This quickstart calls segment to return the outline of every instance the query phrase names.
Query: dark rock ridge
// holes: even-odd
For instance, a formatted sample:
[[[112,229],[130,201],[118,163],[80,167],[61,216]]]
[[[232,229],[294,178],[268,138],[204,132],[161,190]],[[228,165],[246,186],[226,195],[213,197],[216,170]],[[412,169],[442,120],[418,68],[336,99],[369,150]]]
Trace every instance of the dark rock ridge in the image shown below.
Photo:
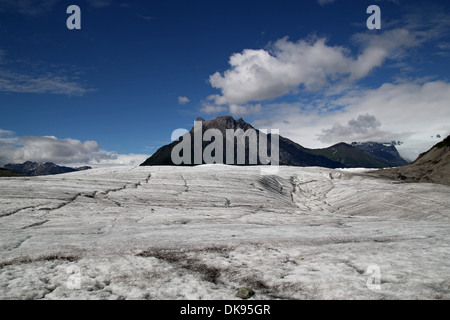
[[[279,165],[306,166],[319,166],[331,168],[337,168],[342,167],[342,164],[331,160],[322,156],[309,153],[307,149],[295,143],[290,140],[280,136],[279,139]],[[223,155],[224,163],[226,158],[225,142],[226,132],[227,129],[232,129],[234,130],[241,129],[245,132],[249,129],[255,129],[259,136],[260,132],[241,118],[237,120],[230,116],[222,116],[208,122],[198,117],[197,121],[203,121],[202,131],[204,132],[209,129],[217,129],[222,133],[224,146]],[[141,166],[152,166],[165,165],[169,166],[174,165],[171,156],[172,150],[180,141],[175,141],[170,144],[162,147],[157,152],[144,162]],[[189,133],[191,137],[191,164],[194,164],[194,127]],[[248,153],[249,147],[247,142],[245,148],[245,165],[250,165]],[[267,145],[270,155],[271,134],[267,134]],[[235,155],[234,164],[237,164],[237,147],[235,143],[234,157]],[[211,143],[212,142],[202,142],[202,150]],[[257,164],[261,164],[258,158]]]
[[[48,162],[46,163],[41,163],[28,161],[22,164],[8,164],[4,166],[4,168],[14,172],[26,175],[34,176],[43,175],[53,175],[66,173],[79,171],[91,169],[91,167],[70,168],[70,167],[59,166],[53,163]]]
[[[349,168],[380,168],[393,167],[393,164],[373,156],[369,153],[360,150],[348,144],[344,143],[340,143],[335,145],[328,148],[311,150],[311,153],[315,154],[322,155],[328,158],[341,163]]]
[[[437,183],[446,185],[450,185],[450,135],[444,140],[437,144],[428,151],[422,154],[411,164],[398,168],[381,170],[374,173],[382,176],[401,180],[407,182],[426,182]]]
[[[2,168],[0,168],[0,177],[16,177],[25,176],[27,175],[22,174],[12,171]]]
[[[300,166],[304,167],[311,166],[317,166],[331,168],[361,167],[374,168],[392,167],[392,164],[374,157],[347,144],[341,144],[325,149],[315,150],[306,148],[284,137],[279,136],[279,165]],[[223,134],[225,147],[226,129],[241,129],[245,131],[249,129],[254,129],[258,134],[262,134],[256,129],[241,118],[237,120],[230,116],[222,116],[209,121],[200,118],[196,119],[203,122],[203,133],[209,129],[217,129]],[[171,158],[172,149],[180,142],[175,141],[162,147],[153,155],[140,165],[143,166],[169,166],[174,165]],[[189,133],[191,137],[191,149],[192,159],[191,164],[195,162],[193,161],[194,139],[194,127]],[[245,165],[249,165],[248,149],[249,149],[247,142],[246,149]],[[267,144],[270,155],[271,136],[270,132],[267,136]],[[203,149],[212,142],[203,142],[202,147]],[[236,145],[235,148],[235,160],[234,164],[236,164]],[[223,159],[226,160],[224,149]],[[262,163],[258,159],[258,164]]]
[[[395,145],[400,143],[394,141],[390,143],[366,142],[362,143],[353,142],[352,145],[355,148],[387,164],[391,167],[397,167],[407,165],[409,162],[402,158],[396,149]]]

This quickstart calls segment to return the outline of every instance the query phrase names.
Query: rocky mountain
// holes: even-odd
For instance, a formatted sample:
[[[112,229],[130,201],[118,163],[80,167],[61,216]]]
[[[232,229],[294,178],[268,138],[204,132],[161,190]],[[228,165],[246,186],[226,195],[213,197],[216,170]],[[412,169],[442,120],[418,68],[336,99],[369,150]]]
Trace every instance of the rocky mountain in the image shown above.
[[[48,162],[46,163],[40,163],[28,161],[22,164],[8,164],[3,167],[6,169],[18,173],[26,175],[34,176],[41,175],[53,175],[72,172],[81,171],[91,169],[91,167],[71,168],[69,167],[59,166],[53,163]]]
[[[407,182],[429,182],[450,185],[450,135],[444,140],[437,144],[428,151],[422,154],[412,163],[402,167],[377,171],[376,173],[382,176],[398,179]]]
[[[311,152],[311,149],[306,148],[284,137],[280,136],[280,165],[296,166],[307,167],[312,166],[316,166],[330,168],[345,168],[345,165],[337,161],[335,161],[324,156],[315,154]]]
[[[378,168],[389,167],[393,166],[392,164],[374,157],[347,144],[341,144],[325,149],[316,150],[306,148],[284,137],[279,136],[279,165],[302,166],[302,167],[313,166],[317,166],[331,168],[359,167]],[[230,116],[223,116],[209,121],[200,118],[196,120],[203,122],[202,133],[209,129],[218,129],[225,138],[227,129],[241,129],[245,131],[249,129],[254,129],[259,134],[263,134],[241,118],[237,120]],[[164,146],[142,164],[142,166],[173,165],[171,156],[172,150],[179,142],[175,141],[170,144]],[[189,133],[191,140],[191,151],[194,151],[194,127]],[[245,147],[246,152],[245,165],[249,164],[248,152],[249,148],[247,143]],[[270,151],[271,134],[267,134],[267,146]],[[203,150],[212,142],[203,142],[202,146]],[[191,152],[192,159],[191,163],[194,163],[193,152]],[[236,164],[236,145],[234,152]],[[262,164],[259,160],[257,164]],[[225,160],[225,153],[223,158]]]
[[[319,166],[331,168],[336,168],[343,167],[341,163],[329,159],[323,156],[310,153],[307,149],[288,139],[280,136],[279,139],[279,165],[306,166]],[[267,137],[267,146],[270,154],[271,138],[271,134],[265,135],[246,122],[241,118],[237,120],[230,116],[222,116],[208,122],[200,118],[196,121],[202,121],[202,133],[209,129],[217,129],[222,133],[223,139],[224,153],[223,155],[224,163],[226,158],[225,151],[226,141],[225,143],[226,129],[232,129],[234,130],[241,129],[245,132],[249,129],[254,129],[256,133]],[[162,147],[157,152],[144,162],[141,166],[174,165],[171,156],[172,150],[179,142],[175,141],[170,144]],[[192,159],[191,163],[194,163],[194,128],[188,133],[191,137],[191,155]],[[245,145],[245,166],[250,164],[248,153],[249,147],[248,142]],[[235,144],[234,157],[235,155],[234,163],[237,164],[237,147]],[[203,150],[212,142],[203,142],[202,149]],[[258,158],[257,164],[261,164]],[[259,145],[259,136],[258,143]]]
[[[369,142],[361,143],[353,142],[351,146],[379,160],[384,163],[388,164],[389,167],[396,167],[403,166],[409,163],[401,157],[396,148],[395,145],[399,143],[394,141],[390,143],[383,143]]]
[[[384,168],[393,166],[391,163],[375,157],[368,153],[364,152],[357,148],[345,143],[340,143],[335,145],[328,148],[311,150],[311,153],[324,156],[334,161],[339,162],[349,168]]]

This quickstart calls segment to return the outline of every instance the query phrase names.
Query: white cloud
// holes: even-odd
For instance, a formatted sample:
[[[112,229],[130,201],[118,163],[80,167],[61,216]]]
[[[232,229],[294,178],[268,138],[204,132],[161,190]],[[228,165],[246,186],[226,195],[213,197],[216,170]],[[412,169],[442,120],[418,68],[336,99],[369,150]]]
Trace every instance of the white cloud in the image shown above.
[[[123,166],[138,166],[151,156],[146,154],[116,154],[114,158],[103,158],[91,160],[87,165],[94,167],[100,167]],[[74,165],[75,167],[79,165]]]
[[[234,116],[244,116],[250,114],[258,113],[261,112],[262,108],[261,104],[253,105],[247,105],[243,106],[234,104],[229,105],[229,112]]]
[[[0,129],[0,166],[10,163],[22,163],[27,161],[42,162],[52,162],[58,164],[77,166],[86,165],[99,166],[110,165],[137,165],[141,163],[150,156],[133,154],[125,155],[117,154],[113,152],[109,152],[101,149],[96,141],[87,141],[83,142],[75,139],[61,139],[51,136],[37,136],[15,137],[13,132]]]
[[[17,142],[17,137],[16,139],[15,134],[13,131],[0,129],[0,147],[5,144],[13,144]],[[1,159],[1,154],[0,157]]]
[[[218,72],[210,76],[210,84],[221,91],[221,95],[213,96],[215,105],[234,104],[244,104],[254,101],[263,101],[273,99],[296,91],[301,88],[314,92],[332,84],[342,84],[342,82],[351,82],[366,77],[373,69],[382,65],[386,59],[400,56],[402,49],[416,45],[415,36],[407,30],[401,29],[395,29],[369,39],[364,35],[355,35],[354,39],[363,49],[357,57],[352,57],[349,49],[341,46],[329,46],[323,38],[293,42],[284,37],[273,44],[269,50],[256,50],[246,49],[239,53],[233,54],[229,60],[230,68],[222,74]]]
[[[436,139],[429,139],[439,133],[443,138],[450,134],[450,109],[447,104],[450,99],[450,83],[442,81],[430,81],[421,83],[414,82],[393,84],[387,83],[375,89],[362,89],[348,92],[338,99],[331,97],[322,97],[320,103],[312,107],[306,102],[301,102],[290,104],[274,104],[265,106],[266,116],[253,124],[258,128],[262,127],[279,129],[281,134],[307,147],[313,148],[324,147],[340,142],[365,141],[388,142],[392,140],[400,140],[406,143],[398,150],[410,161],[437,143]]]
[[[0,144],[0,164],[15,163],[22,163],[26,161],[68,163],[80,162],[87,163],[93,159],[106,157],[107,159],[115,156],[101,151],[98,145],[95,141],[90,141],[82,142],[78,140],[70,139],[60,139],[50,136],[36,137],[38,136],[29,136],[25,137],[16,137]]]
[[[422,83],[405,83],[395,84],[387,83],[376,89],[366,90],[351,94],[338,99],[335,103],[345,106],[345,110],[350,114],[362,110],[377,117],[384,126],[388,126],[391,131],[425,131],[442,126],[449,123],[450,117],[450,108],[448,108],[448,101],[450,101],[450,83],[442,81],[430,81]]]
[[[381,123],[375,116],[367,114],[363,115],[360,115],[355,119],[350,120],[346,126],[341,125],[340,123],[336,123],[331,129],[324,129],[322,134],[319,136],[319,140],[327,143],[331,142],[332,143],[338,141],[348,141],[352,140],[360,141],[370,139],[375,136],[378,139],[385,139],[385,133],[380,131]]]
[[[256,113],[260,113],[262,110],[262,104],[250,105],[252,104],[245,105],[231,104],[227,106],[221,104],[217,105],[208,101],[202,103],[202,108],[201,106],[200,112],[207,114],[217,114],[221,113],[226,112],[234,116],[243,116]],[[207,100],[215,100],[217,96],[210,96]]]
[[[216,114],[227,110],[228,109],[224,106],[219,105],[215,105],[208,103],[203,103],[202,108],[201,106],[200,112],[207,114]]]
[[[0,140],[1,138],[10,137],[14,135],[14,132],[13,131],[0,129]]]
[[[182,105],[189,103],[190,101],[187,97],[183,96],[179,96],[178,99],[178,103]]]

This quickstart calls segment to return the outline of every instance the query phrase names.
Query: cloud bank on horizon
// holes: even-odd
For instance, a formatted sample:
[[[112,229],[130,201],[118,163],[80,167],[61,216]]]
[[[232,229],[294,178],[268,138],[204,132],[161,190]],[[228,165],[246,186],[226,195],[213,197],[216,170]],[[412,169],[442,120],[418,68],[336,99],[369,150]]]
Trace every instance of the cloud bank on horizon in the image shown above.
[[[59,164],[76,165],[109,166],[134,165],[139,165],[148,158],[148,155],[136,154],[129,154],[125,155],[106,151],[101,149],[96,141],[82,141],[68,138],[64,139],[59,139],[53,136],[33,136],[17,137],[14,132],[0,129],[0,167],[8,164],[23,163],[27,161],[40,162],[51,162]]]

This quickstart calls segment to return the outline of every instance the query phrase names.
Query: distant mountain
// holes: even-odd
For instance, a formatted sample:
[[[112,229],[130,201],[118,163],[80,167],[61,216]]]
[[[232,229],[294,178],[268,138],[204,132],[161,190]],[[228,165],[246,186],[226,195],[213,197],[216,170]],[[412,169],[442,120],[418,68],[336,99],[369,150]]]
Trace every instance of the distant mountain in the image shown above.
[[[83,171],[92,169],[92,167],[88,166],[81,166],[83,167],[79,167],[73,168],[77,171]]]
[[[0,168],[0,177],[16,177],[25,176],[27,175],[22,174],[12,171],[2,168]]]
[[[320,149],[310,150],[310,152],[317,155],[321,155],[330,159],[334,161],[339,162],[349,168],[383,168],[395,166],[385,161],[380,159],[373,156],[369,153],[360,150],[348,144],[344,143],[340,143],[335,145],[328,148]]]
[[[380,168],[396,166],[397,162],[395,164],[381,159],[350,145],[343,143],[324,149],[308,149],[280,135],[279,140],[279,165],[301,166],[305,167],[310,166],[317,166],[331,168],[343,168],[347,167],[352,168],[357,167],[376,168]],[[242,118],[236,120],[230,116],[222,116],[210,121],[206,121],[200,118],[196,120],[203,121],[203,133],[209,129],[218,129],[225,138],[227,129],[241,129],[245,131],[249,129],[255,129],[259,134],[259,131],[249,124],[245,122]],[[176,141],[172,143],[164,146],[144,162],[141,166],[174,165],[171,158],[172,149],[180,142]],[[191,136],[191,151],[193,151],[193,137],[194,127],[189,133]],[[248,153],[248,147],[246,144],[246,155],[245,164],[249,164]],[[203,142],[203,150],[212,142]],[[267,134],[267,139],[271,142],[271,134]],[[270,151],[270,142],[267,142],[268,146]],[[191,163],[194,163],[192,154],[192,159]],[[237,163],[235,155],[235,163]]]
[[[450,185],[450,135],[444,140],[437,144],[428,151],[422,154],[411,164],[398,168],[381,170],[376,172],[378,174],[387,177],[399,179],[406,182],[430,182],[448,185]]]
[[[17,173],[33,176],[42,175],[54,175],[59,174],[79,171],[91,169],[91,167],[71,168],[69,167],[59,166],[53,163],[48,162],[46,163],[40,163],[28,161],[22,164],[9,164],[4,166],[4,168]]]
[[[309,152],[309,150],[286,138],[279,136],[279,165],[304,166],[318,166],[330,168],[338,168],[343,167],[342,163],[331,160],[321,155],[316,155]],[[246,122],[241,118],[237,120],[230,116],[222,116],[210,121],[206,121],[200,118],[196,120],[203,122],[202,131],[204,132],[209,129],[218,129],[222,134],[224,138],[224,149],[226,144],[225,145],[226,130],[231,129],[235,130],[240,129],[244,130],[253,129],[259,134],[263,134]],[[174,165],[171,158],[172,149],[180,142],[175,141],[170,144],[166,145],[161,148],[153,155],[140,165],[142,166]],[[191,136],[191,151],[194,147],[194,127],[189,133]],[[248,148],[248,144],[245,145],[246,151],[245,164],[249,165]],[[267,134],[267,141],[268,151],[270,148],[271,134]],[[206,147],[212,142],[203,142],[202,149]],[[236,164],[236,145],[234,155]],[[224,150],[224,161],[226,159]],[[193,151],[192,153],[192,161],[193,159]],[[258,158],[258,165],[260,163]]]
[[[383,143],[369,142],[361,143],[353,142],[351,146],[385,163],[390,167],[397,167],[406,165],[409,163],[401,157],[396,148],[395,145],[402,144],[399,142],[394,142],[389,143]]]

